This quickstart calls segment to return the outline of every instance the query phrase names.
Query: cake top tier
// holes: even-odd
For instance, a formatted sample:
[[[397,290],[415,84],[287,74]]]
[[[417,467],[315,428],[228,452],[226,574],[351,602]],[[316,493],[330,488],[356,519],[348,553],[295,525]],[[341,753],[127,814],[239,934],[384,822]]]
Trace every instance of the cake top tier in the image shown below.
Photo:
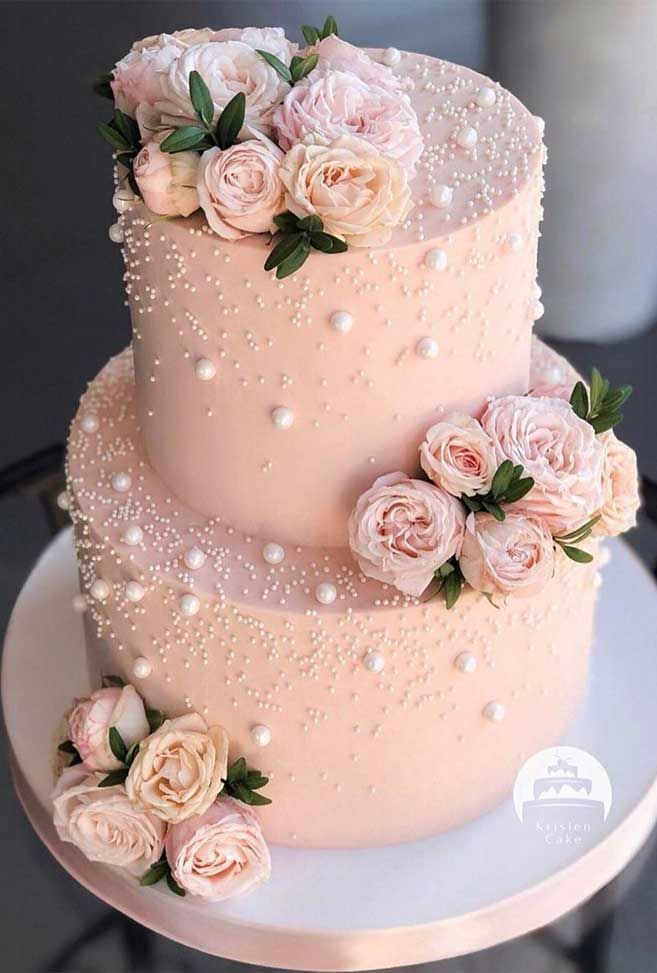
[[[246,236],[264,251],[272,232],[279,232],[283,246],[269,264],[281,278],[299,269],[311,249],[333,254],[352,247],[396,247],[444,236],[491,213],[516,196],[540,165],[542,126],[512,94],[470,69],[430,57],[390,49],[365,51],[322,31],[303,31],[314,43],[300,49],[277,28],[214,30],[208,28],[151,37],[136,43],[107,78],[106,93],[115,100],[114,116],[101,132],[116,150],[120,165],[119,201],[128,201],[136,193],[156,215],[186,217],[197,211],[215,233],[232,241]]]

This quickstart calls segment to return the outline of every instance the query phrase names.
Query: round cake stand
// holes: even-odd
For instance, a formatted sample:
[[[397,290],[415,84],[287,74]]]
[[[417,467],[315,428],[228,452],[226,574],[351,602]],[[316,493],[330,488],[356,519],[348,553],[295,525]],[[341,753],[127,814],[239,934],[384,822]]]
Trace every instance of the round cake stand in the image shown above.
[[[272,881],[249,896],[218,905],[174,896],[161,886],[146,888],[107,867],[91,864],[72,846],[58,841],[51,823],[48,797],[53,781],[52,752],[71,698],[88,692],[82,624],[70,607],[78,582],[69,530],[60,534],[41,557],[19,597],[7,632],[2,671],[2,701],[11,747],[16,789],[27,814],[39,836],[66,870],[94,894],[152,930],[208,953],[248,963],[309,971],[351,971],[422,963],[480,950],[545,925],[577,906],[620,872],[645,841],[657,817],[657,706],[657,660],[653,634],[657,628],[657,592],[650,576],[625,544],[613,542],[596,620],[597,633],[590,692],[565,743],[590,751],[605,767],[612,782],[614,800],[604,827],[585,847],[549,846],[518,821],[511,800],[469,825],[424,841],[376,849],[322,851],[274,847]]]

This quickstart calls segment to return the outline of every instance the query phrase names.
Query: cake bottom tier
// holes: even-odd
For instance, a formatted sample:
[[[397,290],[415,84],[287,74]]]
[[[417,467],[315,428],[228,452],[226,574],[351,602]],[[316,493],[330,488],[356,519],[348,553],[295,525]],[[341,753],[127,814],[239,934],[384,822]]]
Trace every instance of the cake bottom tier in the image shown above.
[[[192,709],[226,728],[234,751],[272,778],[266,792],[274,802],[259,813],[268,841],[310,847],[357,847],[413,840],[459,825],[483,813],[510,792],[517,770],[529,755],[560,740],[586,688],[597,574],[596,565],[574,565],[561,558],[554,578],[537,597],[512,600],[498,610],[469,589],[450,612],[441,600],[418,601],[361,576],[348,551],[269,547],[277,538],[251,538],[218,517],[208,520],[181,505],[151,470],[143,451],[135,410],[132,354],[128,349],[105,367],[83,398],[69,441],[68,475],[92,672],[118,674],[137,685],[149,704],[174,717]],[[569,365],[537,344],[531,384],[568,379]]]

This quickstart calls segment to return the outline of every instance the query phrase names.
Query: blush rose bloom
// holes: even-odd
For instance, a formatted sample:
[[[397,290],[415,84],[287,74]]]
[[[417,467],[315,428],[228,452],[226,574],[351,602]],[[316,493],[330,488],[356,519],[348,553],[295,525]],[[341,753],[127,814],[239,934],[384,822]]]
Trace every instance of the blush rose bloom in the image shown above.
[[[64,770],[53,793],[54,825],[61,840],[74,844],[90,861],[100,862],[124,869],[139,877],[161,857],[167,828],[165,823],[153,814],[134,806],[128,799],[124,785],[100,788],[101,774],[90,774],[80,765]]]
[[[335,71],[315,79],[303,81],[292,88],[273,115],[273,123],[278,142],[285,151],[298,142],[330,142],[342,135],[360,136],[380,152],[397,160],[412,177],[424,147],[417,117],[407,98],[399,93],[368,84],[345,72]]]
[[[556,385],[543,385],[534,387],[529,394],[532,398],[557,398],[569,402],[574,388],[574,384],[560,384]]]
[[[604,450],[604,458],[602,478],[603,500],[601,511],[601,519],[594,529],[597,535],[616,536],[636,526],[636,516],[640,503],[638,470],[636,452],[617,438],[611,430],[601,437]]]
[[[203,153],[198,172],[198,196],[209,226],[219,235],[228,239],[239,239],[247,234],[274,231],[273,216],[283,209],[284,188],[279,176],[283,153],[276,145],[263,137],[235,144],[224,151],[214,147]]]
[[[486,493],[490,490],[496,467],[493,444],[476,419],[464,414],[455,413],[430,428],[420,448],[420,461],[423,470],[434,483],[456,497]]]
[[[308,77],[314,79],[337,71],[350,73],[367,84],[373,84],[390,91],[397,91],[401,85],[401,80],[389,67],[373,60],[364,50],[347,42],[333,34],[304,51],[304,57],[313,52],[320,55],[318,64]]]
[[[131,801],[165,821],[173,823],[182,821],[194,815],[203,814],[214,801],[222,788],[227,769],[228,741],[224,728],[218,726],[208,727],[199,714],[190,714],[165,721],[159,729],[144,740],[130,768],[125,787]]]
[[[431,582],[435,571],[451,557],[460,553],[465,523],[465,514],[459,501],[438,487],[397,472],[380,477],[358,500],[349,520],[349,544],[359,566],[366,576],[391,584],[407,595],[419,596]]]
[[[544,524],[537,519],[513,512],[507,512],[504,522],[499,522],[489,513],[471,513],[467,518],[465,535],[459,561],[460,568],[467,583],[476,590],[491,595],[531,596],[537,594],[553,576],[555,563],[554,544],[551,534]]]
[[[247,44],[237,41],[213,41],[188,48],[160,75],[161,95],[155,105],[161,115],[163,125],[174,127],[198,123],[189,94],[189,75],[192,70],[198,71],[207,85],[214,104],[214,120],[216,121],[220,112],[237,93],[244,92],[246,99],[245,125],[243,131],[253,129],[269,135],[271,128],[271,117],[274,106],[279,103],[289,89],[289,85]]]
[[[256,50],[264,50],[273,54],[287,66],[290,62],[292,57],[296,55],[298,50],[298,44],[289,41],[286,37],[283,29],[278,27],[270,27],[260,28],[251,27],[247,28],[224,28],[213,33],[211,40],[220,42],[229,41],[239,41]]]
[[[109,745],[109,728],[115,727],[128,748],[149,734],[149,726],[142,699],[131,685],[121,687],[110,687],[97,690],[89,698],[78,701],[68,717],[68,734],[88,770],[108,772],[119,769],[123,766],[114,756]]]
[[[175,881],[189,893],[214,901],[218,901],[241,895],[269,879],[271,870],[270,854],[263,837],[257,817],[248,806],[230,797],[223,797],[214,803],[200,816],[195,816],[170,827],[166,843],[166,853]]]
[[[328,145],[295,145],[285,156],[279,173],[286,189],[286,206],[298,216],[317,215],[323,220],[325,231],[346,240],[349,245],[370,247],[389,241],[393,229],[407,217],[413,205],[406,172],[396,161],[379,153],[364,139],[352,136],[342,136]]]
[[[172,216],[188,216],[199,208],[199,196],[196,188],[199,166],[199,153],[189,151],[174,153],[161,152],[160,144],[169,133],[165,131],[156,136],[145,144],[134,160],[133,169],[135,178],[146,205],[154,214]]]
[[[529,493],[515,505],[513,509],[540,518],[555,535],[564,534],[580,526],[597,513],[602,504],[602,470],[604,450],[591,425],[577,416],[568,402],[561,399],[509,395],[491,401],[482,415],[481,425],[494,442],[497,465],[506,459],[523,466],[524,474],[533,478],[536,484]]]

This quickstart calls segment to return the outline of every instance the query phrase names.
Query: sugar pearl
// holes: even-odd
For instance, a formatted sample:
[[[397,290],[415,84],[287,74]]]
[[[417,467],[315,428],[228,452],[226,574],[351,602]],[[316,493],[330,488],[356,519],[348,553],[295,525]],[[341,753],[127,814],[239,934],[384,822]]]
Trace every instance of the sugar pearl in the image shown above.
[[[86,596],[80,593],[79,593],[73,596],[72,601],[72,607],[74,612],[81,614],[86,612],[88,606]]]
[[[126,584],[125,591],[126,598],[133,603],[138,603],[145,597],[145,589],[138,581],[131,581]]]
[[[211,381],[216,375],[216,367],[213,362],[206,358],[202,358],[197,361],[195,368],[195,373],[197,378],[203,381]]]
[[[191,570],[199,570],[204,564],[206,559],[206,555],[199,547],[194,546],[185,551],[183,557],[185,565]]]
[[[439,346],[437,340],[431,337],[427,336],[419,340],[416,345],[415,351],[418,356],[424,359],[433,359],[437,357],[439,352]]]
[[[543,135],[545,130],[545,120],[541,116],[535,115],[534,120],[538,128],[540,134]]]
[[[448,256],[447,252],[441,249],[430,249],[425,256],[424,262],[426,267],[438,271],[444,271],[448,265]]]
[[[190,594],[184,594],[180,600],[180,609],[183,614],[190,617],[196,615],[200,609],[200,601],[196,595]]]
[[[432,187],[430,194],[430,200],[433,205],[438,208],[445,208],[451,205],[453,198],[453,190],[448,185],[440,184]]]
[[[57,499],[57,505],[60,509],[64,511],[68,511],[70,507],[70,496],[68,491],[64,490],[58,494]]]
[[[475,95],[474,100],[477,105],[482,108],[490,108],[497,102],[497,96],[495,90],[488,86],[482,85]]]
[[[85,433],[92,434],[98,430],[99,426],[99,422],[98,417],[94,414],[88,413],[81,418],[81,428]]]
[[[137,546],[143,541],[143,532],[140,526],[136,524],[131,524],[127,526],[122,535],[122,539],[125,544],[129,546]]]
[[[149,677],[152,672],[152,665],[148,659],[142,656],[137,658],[133,663],[132,672],[134,676],[139,679],[144,679]]]
[[[102,579],[96,579],[92,584],[90,588],[90,593],[93,598],[99,601],[104,601],[109,597],[110,591],[109,585]]]
[[[521,234],[517,232],[513,232],[508,235],[507,240],[507,244],[509,249],[514,252],[517,252],[521,250],[523,246],[523,238]]]
[[[112,204],[116,211],[120,213],[124,213],[136,202],[137,198],[131,190],[127,189],[119,189],[113,194]]]
[[[111,241],[117,244],[123,243],[124,239],[124,233],[123,229],[119,223],[114,223],[109,227],[108,234]]]
[[[387,66],[391,67],[397,65],[401,58],[401,53],[397,48],[391,47],[387,47],[383,52],[381,60]]]
[[[495,701],[489,701],[484,708],[483,713],[486,718],[492,722],[500,722],[505,718],[506,712],[506,708],[501,702]]]
[[[462,652],[454,659],[454,664],[457,669],[463,673],[471,674],[477,669],[477,660],[474,654],[469,652]]]
[[[470,149],[474,147],[478,140],[478,133],[472,126],[464,126],[457,131],[456,136],[456,141],[459,146],[464,149]]]
[[[385,666],[385,657],[382,652],[375,650],[370,650],[365,655],[363,659],[363,663],[366,669],[371,672],[376,673],[382,672]]]
[[[316,587],[315,594],[317,601],[324,605],[329,605],[336,601],[337,595],[337,590],[334,584],[323,582]]]
[[[343,310],[334,312],[330,319],[330,326],[336,331],[340,333],[347,333],[352,329],[354,321],[352,315],[346,311]]]
[[[114,474],[111,481],[113,489],[117,492],[121,493],[125,493],[130,490],[132,483],[130,475],[124,472],[120,472],[115,474]]]
[[[265,747],[270,744],[272,737],[272,732],[269,726],[262,724],[256,724],[251,728],[250,733],[251,738],[254,744],[259,747]]]
[[[275,427],[281,430],[288,430],[294,424],[294,413],[287,407],[280,406],[272,410],[271,419]]]
[[[268,564],[275,565],[281,563],[285,557],[285,551],[282,545],[275,542],[269,542],[264,547],[262,553],[264,559]]]
[[[544,306],[540,300],[536,300],[533,306],[533,314],[534,320],[538,320],[543,317],[544,311]]]

